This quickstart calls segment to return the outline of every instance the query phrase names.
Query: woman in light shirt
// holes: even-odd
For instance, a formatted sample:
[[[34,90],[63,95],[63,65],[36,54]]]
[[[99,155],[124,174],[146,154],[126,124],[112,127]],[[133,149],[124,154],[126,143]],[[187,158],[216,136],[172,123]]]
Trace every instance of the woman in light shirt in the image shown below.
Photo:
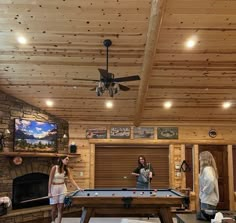
[[[218,177],[218,173],[215,160],[212,154],[208,151],[205,151],[200,153],[199,157],[200,163],[199,187],[200,211],[200,212],[197,213],[197,219],[202,220],[209,220],[213,218],[216,212],[216,207],[219,201]]]

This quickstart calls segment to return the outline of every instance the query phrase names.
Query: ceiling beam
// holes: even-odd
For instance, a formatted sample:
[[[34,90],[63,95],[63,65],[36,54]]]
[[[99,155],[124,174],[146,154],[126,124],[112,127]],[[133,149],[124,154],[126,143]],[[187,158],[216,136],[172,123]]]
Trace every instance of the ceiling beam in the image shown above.
[[[143,64],[141,74],[141,79],[139,87],[138,95],[137,99],[135,115],[134,126],[139,126],[140,125],[143,112],[149,84],[149,82],[152,70],[152,67],[156,51],[156,47],[162,21],[162,16],[164,11],[165,5],[166,0],[152,0],[152,1],[149,24],[146,43]]]

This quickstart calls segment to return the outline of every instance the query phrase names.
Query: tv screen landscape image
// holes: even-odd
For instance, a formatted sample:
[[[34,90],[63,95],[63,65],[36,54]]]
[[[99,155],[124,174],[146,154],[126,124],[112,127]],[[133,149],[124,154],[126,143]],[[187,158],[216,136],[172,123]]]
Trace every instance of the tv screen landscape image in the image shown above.
[[[55,123],[45,122],[41,122],[33,120],[20,119],[16,118],[15,121],[14,142],[14,151],[36,152],[55,152],[57,147],[57,126]]]

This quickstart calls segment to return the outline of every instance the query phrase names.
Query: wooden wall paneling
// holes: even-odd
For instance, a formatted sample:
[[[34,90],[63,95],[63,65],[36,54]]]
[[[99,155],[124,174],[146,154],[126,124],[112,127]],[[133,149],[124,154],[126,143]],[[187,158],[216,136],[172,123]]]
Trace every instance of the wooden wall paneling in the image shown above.
[[[179,165],[180,167],[181,163],[181,156],[182,152],[181,149],[181,145],[177,144],[178,145],[174,145],[175,149],[174,160],[175,163],[174,168],[176,168],[175,165]],[[180,168],[179,170],[175,169],[175,185],[177,188],[181,188],[181,186],[182,182]]]
[[[180,168],[179,170],[176,169],[176,165],[181,165],[183,160],[185,159],[185,147],[184,145],[176,144],[171,144],[169,148],[169,167],[170,165],[169,172],[169,177],[170,187],[175,188],[180,188],[178,189],[185,188],[186,186],[186,177],[184,172],[180,172]]]
[[[233,152],[232,145],[228,145],[227,147],[228,155],[228,175],[229,183],[228,181],[229,185],[229,204],[230,210],[234,210],[235,205],[234,196],[234,168],[232,168],[233,166]]]
[[[174,188],[174,186],[175,180],[174,182],[175,171],[173,167],[174,167],[174,146],[172,143],[169,147],[169,182],[170,188]]]
[[[233,181],[234,185],[233,190],[236,191],[236,146],[234,145],[232,145],[232,150],[233,166]],[[233,195],[235,203],[234,206],[234,210],[236,210],[236,192],[234,192],[234,197]]]
[[[90,179],[89,188],[95,188],[95,144],[91,144],[90,147]]]
[[[191,170],[187,172],[186,173],[186,186],[187,188],[191,188],[193,192],[194,185],[193,187],[193,180],[194,176],[193,171],[193,146],[192,144],[188,144],[186,145],[185,146],[185,159],[188,165],[190,166]]]
[[[181,188],[186,188],[186,173],[182,171],[180,172],[181,176]],[[182,163],[185,159],[185,146],[183,143],[181,146],[181,165]]]
[[[234,145],[232,145],[232,151],[233,155],[232,153],[233,157],[232,155],[233,159],[233,172],[234,186],[234,191],[236,191],[236,146]]]

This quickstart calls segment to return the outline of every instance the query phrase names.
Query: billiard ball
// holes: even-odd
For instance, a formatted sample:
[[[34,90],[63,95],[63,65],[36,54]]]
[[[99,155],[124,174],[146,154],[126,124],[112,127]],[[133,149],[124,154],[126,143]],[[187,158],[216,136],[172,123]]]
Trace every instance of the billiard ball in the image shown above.
[[[113,193],[112,196],[115,196],[115,193]]]
[[[95,196],[98,196],[98,194],[99,193],[95,192]]]
[[[90,193],[87,193],[87,196],[90,196]]]

